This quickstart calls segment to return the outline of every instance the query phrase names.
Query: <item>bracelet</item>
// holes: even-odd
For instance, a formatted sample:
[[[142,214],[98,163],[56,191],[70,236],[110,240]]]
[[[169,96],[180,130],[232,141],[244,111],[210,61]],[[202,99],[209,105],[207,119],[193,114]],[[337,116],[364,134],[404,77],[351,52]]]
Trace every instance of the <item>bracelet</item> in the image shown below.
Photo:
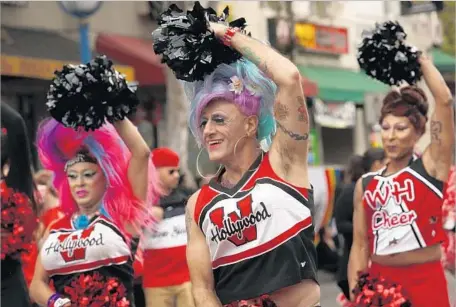
[[[232,27],[228,27],[224,34],[222,38],[222,43],[226,46],[230,47],[231,45],[231,40],[233,36],[234,36],[237,31],[233,28]]]
[[[69,303],[71,303],[71,300],[67,298],[63,298],[60,294],[56,293],[55,293],[48,299],[47,306],[50,307],[61,307]]]

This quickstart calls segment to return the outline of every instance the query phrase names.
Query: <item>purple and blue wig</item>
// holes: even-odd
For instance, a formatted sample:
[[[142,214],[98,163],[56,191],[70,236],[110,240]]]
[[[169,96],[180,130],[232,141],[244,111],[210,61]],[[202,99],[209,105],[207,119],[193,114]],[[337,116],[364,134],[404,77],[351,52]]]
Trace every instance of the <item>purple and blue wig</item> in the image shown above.
[[[273,107],[277,87],[274,82],[264,75],[255,64],[245,59],[241,59],[236,62],[229,65],[225,64],[219,65],[212,74],[208,75],[203,81],[198,81],[190,83],[184,83],[186,94],[191,103],[189,118],[189,126],[199,146],[203,145],[203,137],[200,129],[201,115],[205,107],[212,101],[216,99],[223,99],[232,102],[238,106],[242,113],[246,116],[257,115],[259,122],[257,139],[263,150],[268,150],[276,130],[276,124],[273,115]],[[229,88],[233,77],[239,78],[243,85],[243,89],[240,93],[236,93]]]
[[[76,202],[72,197],[65,169],[65,164],[83,150],[87,150],[97,161],[107,181],[107,187],[101,203],[101,211],[109,216],[115,224],[123,229],[125,222],[137,227],[148,227],[154,222],[149,207],[158,199],[159,191],[156,171],[152,163],[149,163],[149,182],[148,195],[146,204],[135,196],[128,178],[128,170],[131,154],[113,126],[107,123],[95,131],[88,132],[81,130],[77,131],[65,127],[53,119],[48,119],[41,124],[37,133],[37,147],[40,160],[43,167],[54,173],[54,185],[58,192],[61,208],[66,214],[71,215],[78,209]]]

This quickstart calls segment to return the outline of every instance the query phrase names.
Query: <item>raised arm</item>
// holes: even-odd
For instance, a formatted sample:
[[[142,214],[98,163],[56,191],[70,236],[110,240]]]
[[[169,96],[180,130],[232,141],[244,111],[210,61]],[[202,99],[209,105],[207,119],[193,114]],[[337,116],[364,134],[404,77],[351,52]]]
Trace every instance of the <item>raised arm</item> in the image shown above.
[[[258,66],[258,68],[275,82],[278,87],[274,109],[274,114],[277,124],[278,129],[273,142],[270,153],[271,164],[275,161],[280,160],[281,169],[286,175],[292,166],[307,166],[308,141],[309,124],[307,107],[301,83],[301,76],[299,70],[290,60],[283,56],[272,48],[264,44],[259,41],[240,33],[235,33],[231,40],[231,46],[238,51],[246,58]],[[226,32],[226,27],[219,24],[210,24],[216,36],[222,38]]]
[[[204,235],[194,220],[194,212],[195,204],[199,194],[199,191],[198,191],[190,197],[186,206],[186,221],[187,235],[188,239],[186,252],[188,265],[192,284],[192,291],[196,307],[223,307],[215,292],[213,275],[209,250]]]
[[[430,125],[431,141],[430,145],[423,155],[423,162],[428,173],[441,181],[445,181],[448,179],[450,168],[452,164],[454,147],[455,133],[454,101],[450,91],[442,76],[432,62],[426,57],[421,55],[419,59],[423,73],[424,79],[435,100],[435,107],[431,119]]]
[[[357,275],[359,271],[363,271],[368,267],[369,253],[367,238],[367,227],[365,214],[362,202],[362,178],[360,178],[356,184],[353,203],[354,207],[353,222],[353,243],[351,248],[348,266],[348,278],[350,291],[354,289],[358,280]]]
[[[121,138],[131,152],[131,158],[128,170],[128,177],[134,193],[136,197],[145,202],[147,198],[148,182],[148,170],[150,153],[150,149],[140,134],[137,128],[126,118],[113,124]]]

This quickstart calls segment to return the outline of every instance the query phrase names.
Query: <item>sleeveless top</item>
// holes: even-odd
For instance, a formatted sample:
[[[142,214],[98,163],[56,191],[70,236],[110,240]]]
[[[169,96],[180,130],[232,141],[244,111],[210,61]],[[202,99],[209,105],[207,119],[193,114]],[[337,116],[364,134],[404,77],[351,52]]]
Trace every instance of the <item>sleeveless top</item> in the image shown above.
[[[440,243],[445,240],[445,236],[442,225],[442,211],[444,183],[429,175],[425,169],[421,158],[413,157],[409,165],[400,171],[388,176],[383,175],[386,167],[374,173],[368,173],[362,176],[363,194],[363,204],[366,214],[369,247],[371,254],[386,255],[410,251]]]
[[[164,215],[163,220],[158,223],[156,230],[146,232],[143,240],[144,252],[144,267],[147,268],[144,272],[144,278],[143,283],[145,287],[163,287],[179,285],[190,280],[186,257],[187,236],[185,222],[185,205],[188,199],[188,195],[179,189],[175,189],[171,194],[160,199],[159,204],[164,210]]]
[[[102,215],[94,216],[87,227],[79,230],[75,228],[70,217],[66,216],[51,225],[49,235],[42,246],[40,253],[42,264],[53,282],[57,292],[63,294],[65,286],[70,286],[71,282],[81,274],[90,274],[96,272],[103,276],[116,278],[127,288],[127,298],[134,307],[133,286],[133,262],[138,242],[137,238],[132,238],[129,245],[126,238],[117,227],[106,217]]]
[[[267,152],[257,159],[235,187],[227,189],[218,184],[215,178],[201,189],[195,207],[194,219],[205,235],[211,258],[217,296],[223,305],[243,299],[256,298],[279,289],[296,284],[305,279],[316,279],[317,257],[314,245],[314,228],[312,223],[313,199],[313,191],[291,185],[278,177],[272,169]]]

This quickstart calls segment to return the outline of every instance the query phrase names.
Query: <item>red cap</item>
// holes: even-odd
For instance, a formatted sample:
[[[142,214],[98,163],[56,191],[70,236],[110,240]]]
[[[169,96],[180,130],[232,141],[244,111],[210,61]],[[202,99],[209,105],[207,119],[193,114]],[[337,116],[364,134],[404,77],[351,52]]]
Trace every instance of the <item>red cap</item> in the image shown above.
[[[152,161],[156,168],[157,167],[178,167],[179,165],[179,157],[177,153],[168,148],[163,147],[161,148],[157,148],[152,150]]]

